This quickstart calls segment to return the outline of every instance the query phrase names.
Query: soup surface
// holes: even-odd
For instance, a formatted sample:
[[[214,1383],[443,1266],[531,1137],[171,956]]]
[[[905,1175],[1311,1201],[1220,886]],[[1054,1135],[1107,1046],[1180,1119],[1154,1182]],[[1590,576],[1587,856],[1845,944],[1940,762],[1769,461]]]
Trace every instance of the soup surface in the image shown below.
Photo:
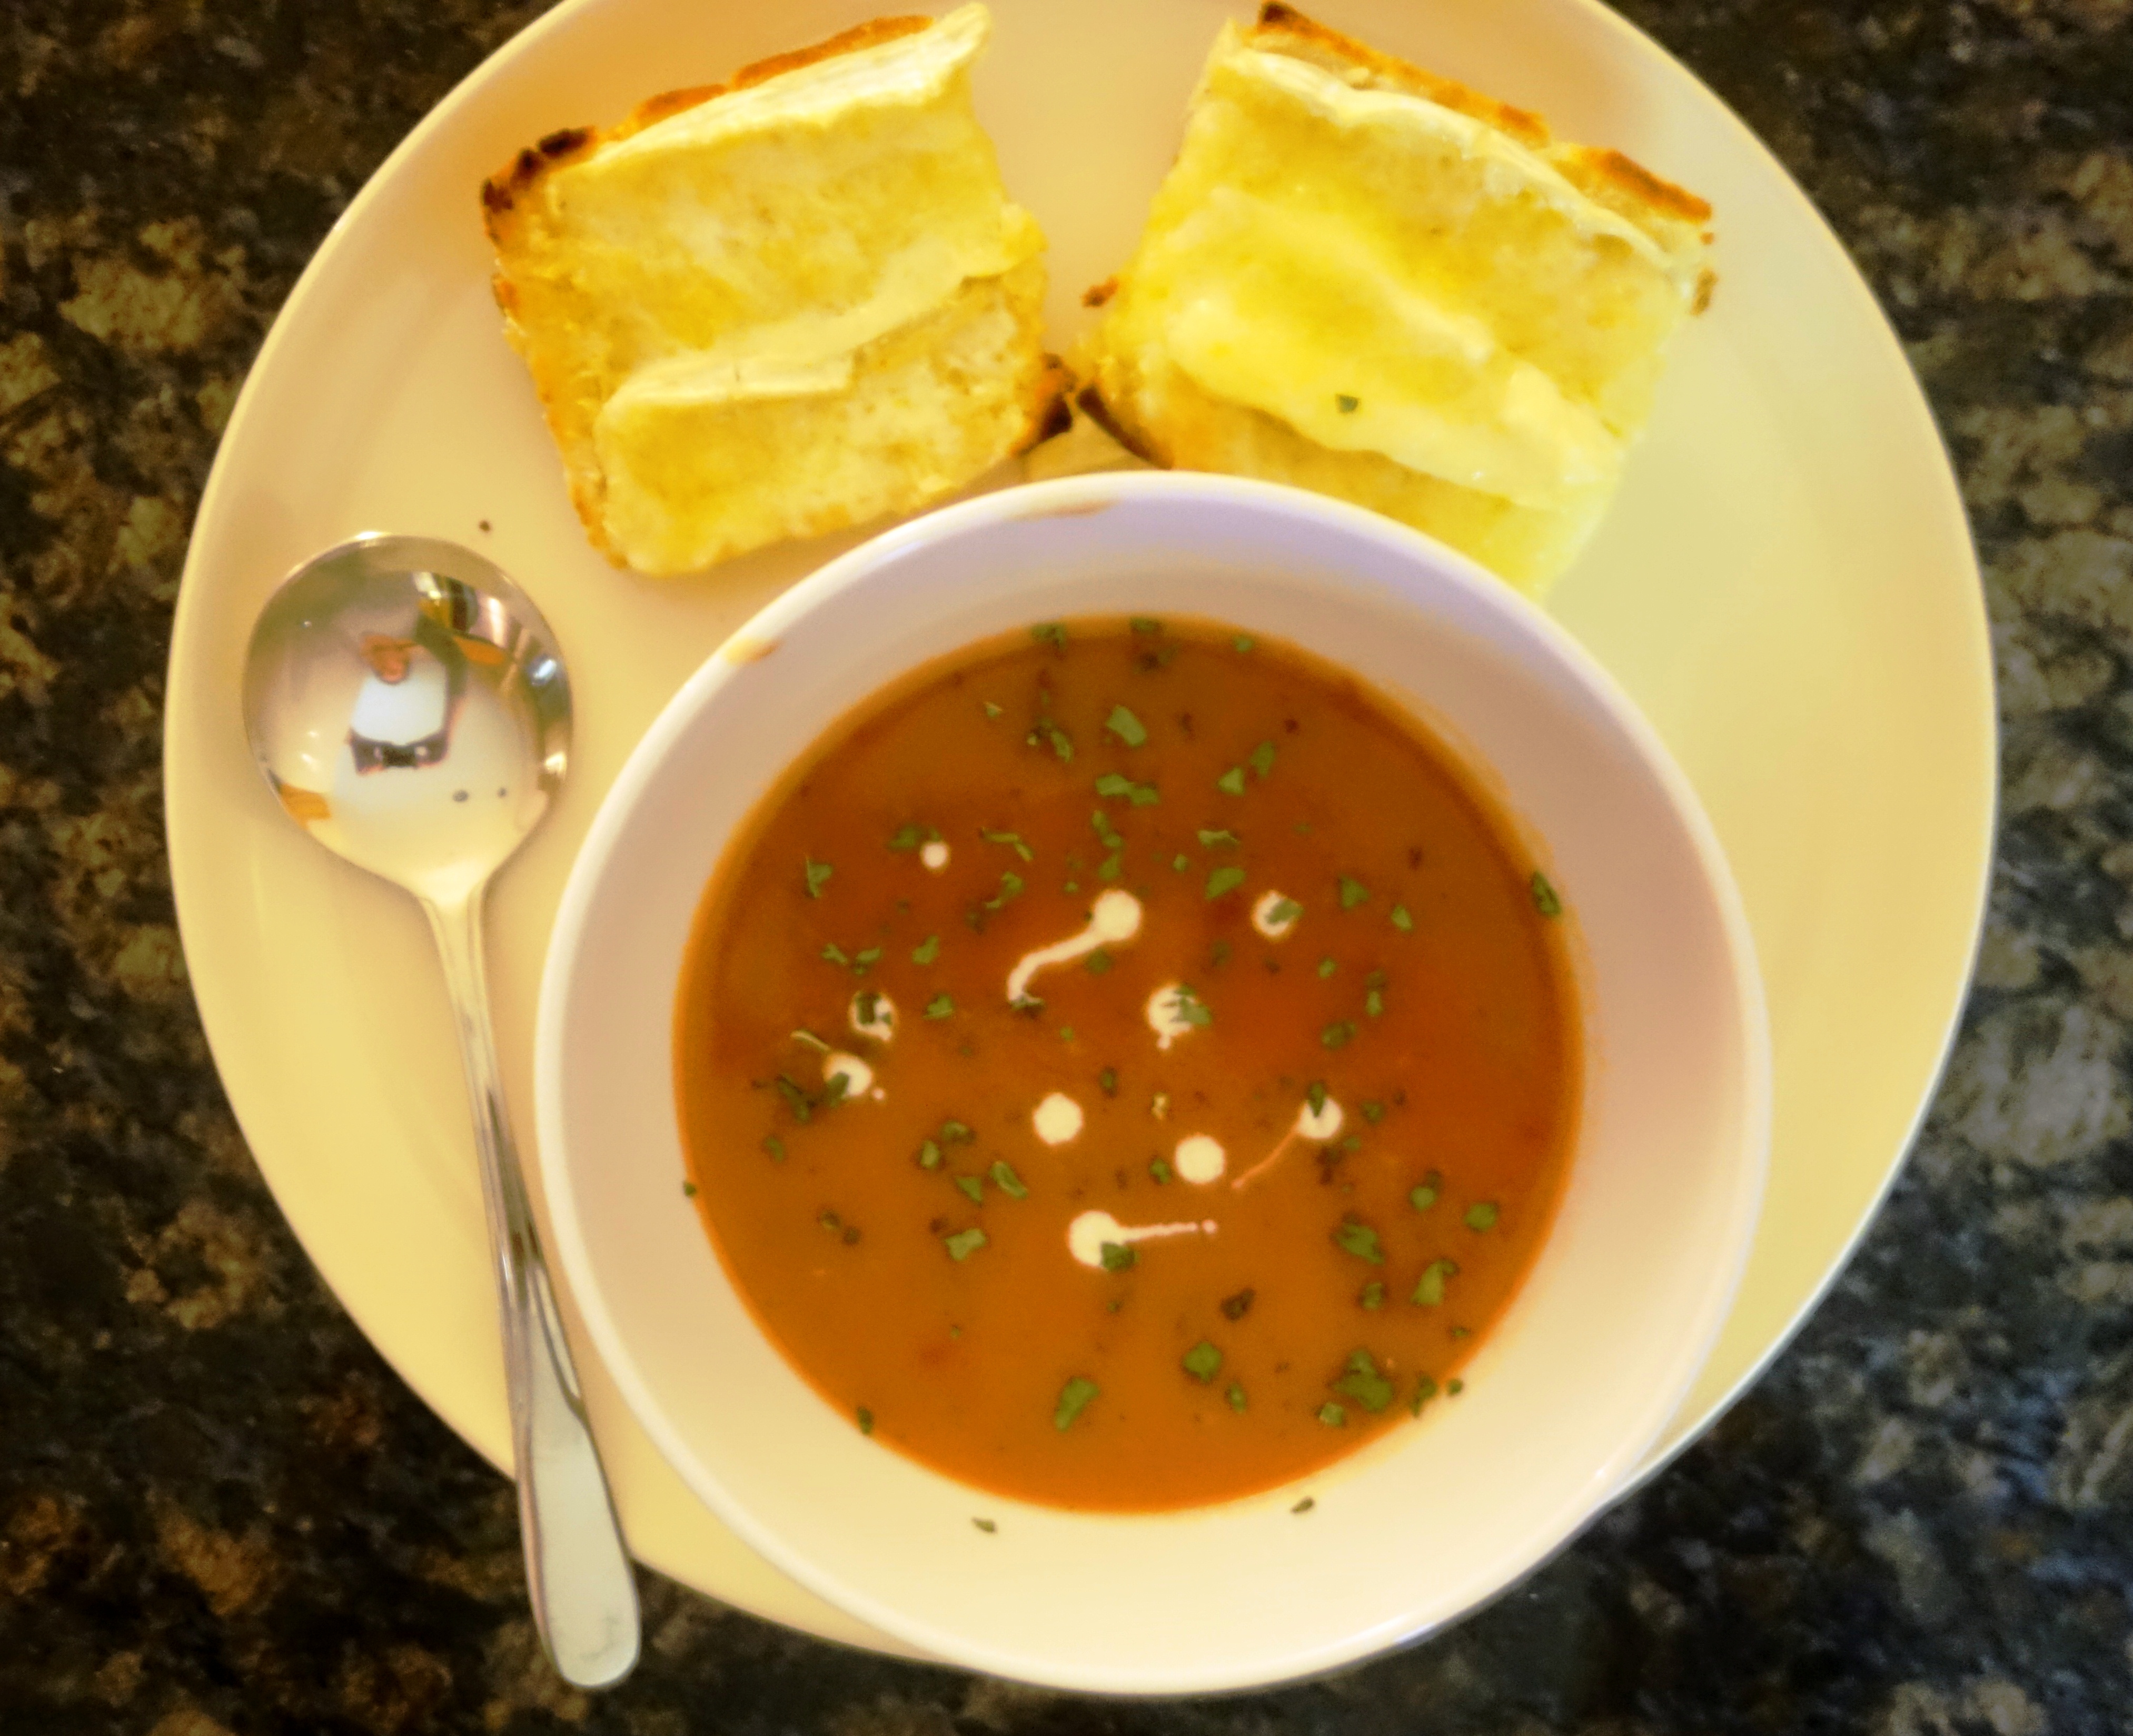
[[[1057,1506],[1146,1510],[1218,1501],[1293,1480],[1457,1397],[1457,1370],[1506,1306],[1545,1236],[1572,1132],[1580,1062],[1558,897],[1440,746],[1354,680],[1288,647],[1203,623],[1080,620],[969,647],[867,701],[832,729],[753,816],[706,890],[683,971],[676,1020],[678,1105],[696,1203],[736,1285],[797,1369],[873,1438],[980,1488]]]

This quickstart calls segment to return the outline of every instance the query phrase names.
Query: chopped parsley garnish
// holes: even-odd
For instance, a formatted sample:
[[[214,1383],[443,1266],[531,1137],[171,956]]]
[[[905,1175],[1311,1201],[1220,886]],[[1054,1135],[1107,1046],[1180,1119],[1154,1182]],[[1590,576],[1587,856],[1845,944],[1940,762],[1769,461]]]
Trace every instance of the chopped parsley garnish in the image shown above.
[[[1382,1120],[1385,1112],[1384,1104],[1374,1100],[1367,1100],[1361,1104],[1361,1112],[1368,1123],[1375,1125]]]
[[[1100,1389],[1095,1383],[1083,1377],[1077,1376],[1069,1378],[1062,1389],[1056,1404],[1053,1421],[1056,1429],[1063,1431],[1070,1426],[1092,1401],[1100,1395]]]
[[[1099,878],[1108,883],[1119,878],[1123,865],[1123,851],[1113,851],[1098,867]]]
[[[1344,1219],[1333,1233],[1332,1239],[1343,1250],[1374,1265],[1383,1265],[1385,1258],[1375,1229],[1355,1219],[1350,1217]]]
[[[1376,1310],[1383,1306],[1385,1293],[1384,1286],[1381,1281],[1373,1280],[1365,1285],[1358,1297],[1359,1305],[1365,1310]]]
[[[1339,904],[1343,911],[1351,910],[1369,899],[1370,892],[1364,884],[1352,877],[1343,875],[1339,878]]]
[[[1249,1311],[1255,1296],[1255,1290],[1249,1286],[1222,1300],[1218,1305],[1220,1310],[1225,1318],[1234,1322],[1241,1320]]]
[[[1264,780],[1269,776],[1276,757],[1275,744],[1270,741],[1262,741],[1254,748],[1248,757],[1248,763],[1259,779]]]
[[[1395,903],[1390,913],[1390,921],[1395,929],[1404,933],[1411,932],[1413,926],[1413,918],[1404,905]]]
[[[693,1199],[697,1196],[699,1190],[696,1184],[692,1181],[684,1181],[682,1189],[685,1197]]]
[[[1048,743],[1057,758],[1062,762],[1071,762],[1075,754],[1071,737],[1048,718],[1040,718],[1025,737],[1026,746],[1040,747]]]
[[[1191,858],[1182,854],[1175,855],[1172,864],[1174,871],[1182,873],[1189,869],[1192,865]]]
[[[1216,868],[1210,873],[1206,885],[1206,897],[1211,901],[1235,890],[1244,883],[1246,873],[1242,867],[1231,864]]]
[[[922,965],[931,964],[937,958],[940,950],[940,937],[936,934],[929,935],[912,951],[911,957],[912,962]]]
[[[950,1256],[957,1262],[964,1261],[974,1252],[987,1245],[987,1238],[982,1228],[973,1227],[944,1238],[944,1244]]]
[[[1436,1381],[1426,1373],[1418,1377],[1414,1392],[1409,1402],[1410,1414],[1418,1416],[1426,1403],[1437,1395],[1438,1388]]]
[[[1100,1255],[1102,1268],[1108,1272],[1121,1272],[1132,1268],[1137,1262],[1137,1251],[1129,1243],[1106,1241],[1100,1245]]]
[[[995,719],[1003,714],[1003,709],[991,700],[982,701],[985,714],[989,719]]]
[[[1211,1012],[1190,986],[1180,984],[1172,997],[1176,1016],[1189,1027],[1204,1028],[1212,1025]]]
[[[1097,948],[1091,952],[1085,961],[1085,969],[1092,975],[1103,975],[1112,969],[1114,961],[1108,951],[1101,948]]]
[[[1218,968],[1227,961],[1232,951],[1230,944],[1226,940],[1218,940],[1213,943],[1210,951],[1210,968]]]
[[[888,840],[887,848],[894,852],[908,852],[917,850],[922,844],[938,836],[929,828],[923,829],[914,824],[907,824],[898,830]]]
[[[1030,637],[1038,642],[1049,645],[1056,649],[1063,650],[1066,642],[1066,630],[1063,624],[1053,623],[1034,625],[1030,629]]]
[[[927,1002],[923,1010],[923,1016],[929,1020],[940,1020],[951,1017],[955,1010],[955,1004],[951,996],[945,991],[937,994]]]
[[[1110,798],[1125,797],[1133,806],[1154,805],[1159,800],[1159,791],[1153,784],[1139,784],[1120,774],[1105,773],[1098,777],[1094,784],[1095,792],[1100,797]]]
[[[972,1129],[958,1120],[951,1119],[944,1121],[941,1127],[939,1137],[943,1145],[975,1142],[975,1135]]]
[[[1360,1150],[1362,1145],[1360,1135],[1351,1133],[1340,1141],[1340,1149],[1344,1152],[1351,1153]]]
[[[819,899],[822,895],[822,889],[833,876],[834,869],[831,864],[814,862],[811,858],[803,857],[804,875],[806,896],[811,899]]]
[[[1181,1361],[1185,1372],[1203,1384],[1211,1383],[1221,1367],[1223,1359],[1222,1352],[1210,1341],[1202,1339],[1186,1353]]]
[[[760,1148],[775,1161],[784,1161],[787,1155],[786,1147],[782,1139],[777,1134],[767,1134],[760,1142]]]
[[[917,1160],[921,1168],[930,1171],[939,1167],[943,1161],[943,1156],[940,1146],[932,1138],[922,1140]]]
[[[1134,633],[1145,636],[1158,634],[1163,631],[1161,622],[1152,618],[1135,617],[1129,618],[1129,628]]]
[[[1316,1413],[1317,1420],[1328,1427],[1345,1427],[1347,1420],[1345,1407],[1336,1402],[1328,1402]],[[1298,1510],[1308,1510],[1300,1503]]]
[[[974,1527],[982,1532],[989,1535],[996,1533],[998,1527],[995,1521],[989,1517],[973,1516],[972,1522]]]
[[[1100,808],[1091,812],[1091,825],[1100,842],[1108,849],[1117,849],[1123,846],[1124,839],[1114,830],[1105,812]]]
[[[1459,1272],[1456,1262],[1448,1258],[1438,1258],[1425,1268],[1410,1299],[1415,1306],[1437,1307],[1444,1301],[1446,1282]]]
[[[1464,1391],[1465,1384],[1462,1379],[1456,1377],[1447,1382],[1445,1389],[1447,1396],[1457,1396]]]
[[[1336,960],[1330,956],[1322,958],[1317,968],[1317,975],[1322,980],[1331,977],[1337,968]]]
[[[1499,1208],[1495,1202],[1481,1201],[1471,1205],[1464,1214],[1464,1221],[1467,1228],[1478,1233],[1488,1231],[1495,1226],[1499,1219]]]
[[[1024,881],[1012,871],[1004,871],[1001,875],[999,889],[993,898],[985,901],[983,907],[989,911],[998,911],[1024,890]]]
[[[852,967],[855,974],[863,974],[879,960],[883,949],[877,945],[863,950],[853,956]]]
[[[1225,1400],[1233,1411],[1241,1414],[1245,1411],[1247,1406],[1246,1394],[1240,1384],[1233,1381],[1227,1388],[1225,1395]]]
[[[820,955],[824,960],[841,966],[848,966],[850,962],[850,958],[833,942],[825,944]]]
[[[776,1077],[775,1084],[782,1099],[796,1121],[804,1124],[811,1119],[814,1106],[813,1101],[803,1089],[787,1075],[781,1074]]]
[[[1322,1113],[1327,1099],[1327,1087],[1322,1080],[1313,1080],[1307,1088],[1307,1101],[1314,1117]]]
[[[879,991],[869,989],[860,992],[855,998],[855,1012],[857,1022],[863,1027],[870,1027],[875,1024],[882,996]]]
[[[851,1087],[851,1074],[840,1069],[828,1076],[819,1100],[823,1107],[833,1107],[845,1099]]]
[[[1408,1198],[1411,1206],[1417,1211],[1427,1211],[1437,1203],[1442,1179],[1438,1172],[1431,1171],[1425,1177],[1423,1182],[1411,1190]]]
[[[1240,653],[1249,653],[1254,647],[1255,641],[1250,635],[1239,634],[1233,638],[1233,649]]]
[[[1117,1074],[1115,1068],[1106,1067],[1100,1071],[1098,1082],[1100,1089],[1106,1096],[1115,1097],[1118,1087]]]
[[[988,1173],[994,1184],[1010,1197],[1018,1200],[1028,1198],[1028,1190],[1010,1164],[1003,1159],[995,1161],[990,1166]]]
[[[1342,413],[1354,413],[1360,406],[1360,398],[1353,395],[1342,393],[1335,395],[1336,407]]]
[[[1024,863],[1033,861],[1033,851],[1015,832],[980,828],[980,835],[984,841],[1011,847]]]
[[[1315,1498],[1307,1496],[1297,1502],[1290,1510],[1293,1515],[1302,1515],[1309,1512],[1316,1507]],[[1321,1421],[1327,1421],[1322,1411]],[[1337,1407],[1328,1407],[1337,1411]]]
[[[975,1204],[983,1205],[983,1181],[981,1177],[969,1176],[959,1176],[954,1178],[956,1187]]]
[[[1157,1185],[1166,1185],[1170,1180],[1173,1172],[1168,1162],[1159,1156],[1150,1160],[1148,1167],[1149,1174]]]
[[[1122,704],[1114,705],[1104,726],[1106,731],[1115,737],[1127,748],[1139,748],[1148,741],[1148,730],[1134,714]]]
[[[1532,898],[1536,908],[1543,916],[1549,918],[1559,917],[1563,908],[1558,895],[1547,878],[1536,869],[1532,875],[1529,884]]]
[[[1322,1044],[1328,1049],[1337,1049],[1345,1046],[1356,1035],[1356,1027],[1351,1022],[1336,1021],[1327,1026],[1322,1032]]]
[[[1382,991],[1373,987],[1365,993],[1365,1008],[1366,1016],[1374,1018],[1381,1017],[1384,1012],[1384,1001]]]
[[[1303,907],[1295,900],[1284,897],[1277,899],[1268,909],[1265,918],[1268,926],[1277,927],[1283,926],[1299,918]]]
[[[1197,830],[1198,841],[1203,848],[1216,848],[1219,847],[1240,848],[1241,840],[1232,832],[1225,829],[1203,829]]]
[[[1343,1375],[1330,1383],[1333,1390],[1353,1400],[1370,1414],[1378,1414],[1389,1407],[1394,1397],[1394,1385],[1380,1373],[1368,1349],[1359,1348],[1349,1356]]]
[[[856,1421],[859,1432],[864,1435],[870,1435],[873,1431],[874,1420],[872,1411],[864,1405],[856,1407]]]
[[[1225,793],[1240,796],[1245,792],[1245,769],[1241,766],[1231,767],[1216,780],[1216,787]]]

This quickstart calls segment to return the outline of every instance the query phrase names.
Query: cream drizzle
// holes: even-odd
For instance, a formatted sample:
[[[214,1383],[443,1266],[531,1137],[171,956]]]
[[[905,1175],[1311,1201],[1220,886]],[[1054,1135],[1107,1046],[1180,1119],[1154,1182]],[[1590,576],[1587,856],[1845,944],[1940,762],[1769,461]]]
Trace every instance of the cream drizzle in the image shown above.
[[[1047,1095],[1038,1105],[1031,1118],[1037,1137],[1047,1146],[1058,1146],[1070,1142],[1078,1136],[1083,1126],[1084,1113],[1077,1101],[1062,1093],[1054,1092]]]
[[[1225,1171],[1227,1157],[1223,1146],[1210,1135],[1197,1134],[1187,1137],[1177,1144],[1173,1155],[1173,1166],[1177,1174],[1187,1183],[1205,1185],[1220,1180]]]
[[[1197,1027],[1184,1013],[1189,1000],[1182,984],[1169,983],[1157,988],[1146,1003],[1145,1014],[1148,1024],[1157,1035],[1158,1050],[1168,1051],[1176,1039]]]
[[[945,841],[936,839],[925,842],[920,851],[920,858],[923,866],[930,871],[937,873],[945,870],[950,860],[950,848]]]
[[[845,1080],[845,1099],[854,1102],[865,1096],[880,1101],[886,1094],[874,1085],[874,1071],[863,1058],[845,1052],[834,1051],[825,1056],[822,1063],[822,1076],[826,1084],[841,1075]]]
[[[1345,1118],[1341,1106],[1328,1095],[1319,1109],[1315,1112],[1307,1099],[1300,1107],[1293,1124],[1267,1156],[1230,1184],[1240,1190],[1276,1164],[1294,1142],[1300,1138],[1316,1143],[1325,1143],[1337,1137]]]
[[[857,1034],[887,1043],[893,1036],[896,1018],[894,1006],[887,993],[876,990],[859,992],[854,995],[847,1014],[851,1029]],[[871,1021],[862,1018],[862,1009],[870,994],[874,1012]]]
[[[1218,1228],[1215,1221],[1183,1222],[1126,1227],[1107,1212],[1091,1209],[1076,1216],[1067,1228],[1067,1245],[1071,1258],[1087,1267],[1102,1269],[1102,1248],[1106,1243],[1128,1246],[1135,1242],[1188,1234],[1215,1234]]]
[[[1300,906],[1278,891],[1269,890],[1254,902],[1250,915],[1254,929],[1269,940],[1284,939],[1293,929],[1300,917]],[[1284,919],[1277,923],[1273,918],[1273,912],[1284,903],[1291,907]]]
[[[1122,944],[1134,939],[1139,931],[1143,914],[1140,902],[1130,892],[1111,888],[1100,894],[1093,903],[1086,925],[1080,934],[1024,955],[1010,971],[1006,982],[1006,998],[1011,1004],[1026,998],[1031,982],[1038,971],[1077,959],[1104,945]]]

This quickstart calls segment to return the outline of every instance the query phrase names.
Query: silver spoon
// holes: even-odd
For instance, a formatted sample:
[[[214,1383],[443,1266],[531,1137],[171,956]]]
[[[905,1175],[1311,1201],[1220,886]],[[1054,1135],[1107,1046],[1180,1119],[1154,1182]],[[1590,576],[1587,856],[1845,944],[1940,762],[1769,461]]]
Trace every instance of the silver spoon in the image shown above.
[[[534,1618],[551,1658],[564,1679],[588,1689],[619,1682],[638,1657],[639,1618],[635,1586],[527,1197],[505,1106],[488,1007],[481,919],[487,880],[542,820],[566,773],[572,729],[569,686],[552,634],[535,606],[492,562],[449,541],[369,534],[327,551],[301,565],[272,595],[253,630],[243,674],[243,712],[253,754],[286,812],[329,849],[411,892],[426,911],[442,957],[473,1107],[485,1205],[500,1296],[520,1515]]]

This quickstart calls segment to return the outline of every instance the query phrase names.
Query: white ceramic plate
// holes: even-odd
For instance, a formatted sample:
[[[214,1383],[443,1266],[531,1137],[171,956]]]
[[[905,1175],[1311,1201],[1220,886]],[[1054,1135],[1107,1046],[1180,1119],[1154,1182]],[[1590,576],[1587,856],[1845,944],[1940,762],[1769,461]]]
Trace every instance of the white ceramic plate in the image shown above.
[[[443,993],[419,915],[397,893],[330,858],[285,821],[250,767],[237,713],[238,667],[253,617],[278,578],[310,553],[367,528],[449,536],[482,547],[537,595],[570,659],[580,719],[572,779],[547,827],[504,874],[492,906],[492,980],[513,1111],[530,1138],[532,1030],[543,949],[566,871],[599,800],[640,733],[704,656],[763,602],[856,537],[767,551],[699,580],[652,581],[613,571],[585,546],[526,377],[498,332],[475,197],[480,180],[528,141],[856,22],[866,0],[792,0],[775,8],[685,0],[570,0],[474,74],[395,153],[330,236],[272,333],[233,417],[199,515],[178,607],[166,716],[166,788],[175,890],[193,981],[219,1069],[250,1145],[298,1236],[359,1324],[422,1397],[492,1461],[503,1462],[509,1438],[472,1143]],[[1553,600],[1555,613],[1639,702],[1694,783],[1735,867],[1765,973],[1774,1048],[1775,1127],[1767,1205],[1739,1301],[1653,1464],[1693,1436],[1772,1356],[1835,1273],[1888,1185],[1930,1092],[1962,999],[1990,865],[1994,716],[1982,595],[1952,478],[1903,354],[1837,242],[1766,151],[1686,71],[1592,0],[1324,0],[1325,21],[1549,117],[1565,136],[1612,144],[1708,197],[1717,209],[1719,292],[1683,339],[1611,518]],[[1176,143],[1183,103],[1225,6],[1211,0],[995,0],[996,33],[976,87],[1009,186],[1050,236],[1054,334],[1062,345],[1080,322],[1079,291],[1124,260]],[[633,1546],[652,1565],[730,1604],[831,1637],[904,1650],[801,1589],[741,1543],[686,1490],[595,1368],[589,1395]]]

